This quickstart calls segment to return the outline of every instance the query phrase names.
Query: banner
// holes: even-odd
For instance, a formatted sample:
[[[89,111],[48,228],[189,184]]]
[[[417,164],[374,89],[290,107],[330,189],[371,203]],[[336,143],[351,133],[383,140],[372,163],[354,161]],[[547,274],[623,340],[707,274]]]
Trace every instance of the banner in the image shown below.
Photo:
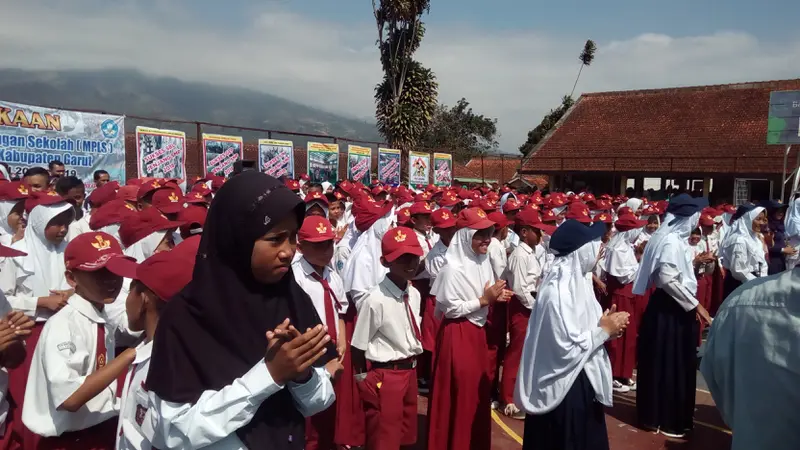
[[[243,151],[243,141],[242,137],[211,134],[202,133],[203,147],[203,160],[205,173],[212,173],[216,175],[229,176],[233,170],[233,164],[237,161],[242,159]]]
[[[368,187],[371,182],[371,157],[372,149],[368,147],[364,147],[353,145],[348,145],[348,174],[347,178],[353,181],[359,181]]]
[[[326,181],[335,184],[338,179],[338,170],[339,160],[338,156],[339,148],[338,144],[328,144],[312,142],[307,142],[307,172],[312,182],[320,183]]]
[[[414,152],[409,152],[409,184],[413,189],[420,190],[425,189],[429,183],[430,154],[426,153]]]
[[[401,151],[396,149],[380,148],[378,150],[378,179],[381,183],[396,186],[400,184],[401,166]]]
[[[185,139],[185,133],[180,131],[153,129],[155,128],[136,127],[137,163],[139,177],[146,177],[186,179],[186,173],[185,162],[186,158]]]
[[[452,170],[453,166],[451,154],[438,153],[434,153],[433,157],[434,161],[434,185],[439,186],[450,186],[452,183]]]
[[[48,108],[0,101],[0,161],[9,164],[11,177],[22,177],[28,168],[38,166],[47,169],[50,161],[58,160],[64,163],[67,174],[76,176],[84,182],[87,192],[94,190],[93,171],[100,169],[107,170],[111,179],[125,183],[124,116],[118,116]]]
[[[259,151],[258,158],[259,170],[267,174],[277,178],[285,175],[290,178],[294,178],[293,141],[265,139],[260,139],[258,142]]]

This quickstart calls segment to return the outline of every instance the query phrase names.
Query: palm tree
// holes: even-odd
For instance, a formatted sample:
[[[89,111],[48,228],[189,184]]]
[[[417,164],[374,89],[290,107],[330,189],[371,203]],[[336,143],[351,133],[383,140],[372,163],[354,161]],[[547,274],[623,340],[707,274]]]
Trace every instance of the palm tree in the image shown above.
[[[591,39],[587,40],[581,53],[579,57],[581,64],[578,75],[574,84],[573,89],[570,95],[572,97],[576,88],[579,79],[584,66],[588,66],[592,63],[596,49],[595,43]]]

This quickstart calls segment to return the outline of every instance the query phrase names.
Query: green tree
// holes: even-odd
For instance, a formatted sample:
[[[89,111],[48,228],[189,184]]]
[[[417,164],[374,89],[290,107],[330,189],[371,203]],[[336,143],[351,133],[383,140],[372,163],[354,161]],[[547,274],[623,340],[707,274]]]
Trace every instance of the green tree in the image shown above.
[[[373,0],[373,9],[378,31],[378,44],[384,79],[375,87],[376,115],[378,129],[391,146],[407,152],[414,147],[431,120],[436,109],[438,84],[432,71],[413,59],[413,54],[419,47],[425,32],[425,27],[421,20],[422,15],[429,12],[430,0]]]
[[[428,126],[418,141],[420,147],[436,150],[443,150],[453,153],[458,159],[467,159],[477,154],[485,154],[497,150],[497,119],[475,113],[466,99],[462,98],[451,108],[445,105],[438,105]]]
[[[572,90],[569,97],[573,97],[573,96],[583,68],[590,65],[594,59],[594,55],[596,51],[596,46],[594,42],[590,39],[585,42],[584,48],[579,56],[579,60],[581,61],[581,65]]]

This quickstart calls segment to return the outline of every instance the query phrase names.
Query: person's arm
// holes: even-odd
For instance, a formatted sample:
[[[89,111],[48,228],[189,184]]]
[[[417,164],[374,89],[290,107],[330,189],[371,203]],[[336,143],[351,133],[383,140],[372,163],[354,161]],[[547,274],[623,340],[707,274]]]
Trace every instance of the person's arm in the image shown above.
[[[678,303],[684,311],[691,311],[698,307],[699,303],[695,296],[685,287],[681,284],[681,274],[676,267],[671,264],[660,264],[657,269],[657,273],[653,280],[656,287],[662,289]]]
[[[315,367],[312,371],[312,375],[310,379],[302,383],[289,382],[288,387],[294,400],[295,405],[304,417],[310,417],[326,409],[332,405],[335,400],[335,395],[331,381],[330,373],[324,368]]]
[[[535,300],[535,294],[541,270],[538,266],[535,255],[531,254],[529,258],[523,258],[513,255],[509,261],[508,268],[510,288],[525,307],[529,309],[533,307]],[[536,268],[530,267],[535,265]]]
[[[135,349],[131,348],[126,350],[107,364],[91,374],[85,377],[82,383],[75,391],[57,407],[70,412],[75,412],[79,410],[91,400],[106,391],[119,376],[125,372],[133,361],[136,354]]]
[[[728,262],[729,267],[728,269],[733,277],[740,282],[745,283],[756,278],[752,273],[748,264],[747,263],[747,250],[743,244],[739,244],[735,244],[732,252],[731,261]]]
[[[153,436],[153,448],[172,449],[201,448],[222,440],[250,422],[264,400],[281,390],[284,386],[276,383],[272,378],[263,358],[245,374],[228,385],[217,391],[210,390],[203,392],[195,403],[175,403],[162,400],[153,392],[149,392],[150,411],[142,425],[145,435]]]

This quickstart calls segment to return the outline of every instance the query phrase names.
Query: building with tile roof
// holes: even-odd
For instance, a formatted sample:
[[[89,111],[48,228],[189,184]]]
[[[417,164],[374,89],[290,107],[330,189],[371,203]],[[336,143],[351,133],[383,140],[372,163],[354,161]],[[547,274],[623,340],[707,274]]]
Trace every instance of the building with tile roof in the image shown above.
[[[521,174],[548,174],[552,187],[567,190],[577,190],[590,186],[594,191],[617,192],[624,191],[631,178],[636,191],[643,192],[644,178],[659,178],[663,187],[670,184],[695,189],[701,185],[707,195],[710,191],[717,200],[732,200],[734,190],[739,191],[739,197],[767,198],[779,196],[786,146],[767,144],[767,125],[770,91],[800,90],[800,79],[788,80],[646,90],[591,93],[582,95],[548,134],[537,145],[522,162]],[[796,148],[790,156],[789,171],[794,167]],[[749,186],[747,193],[743,191],[745,183]]]

